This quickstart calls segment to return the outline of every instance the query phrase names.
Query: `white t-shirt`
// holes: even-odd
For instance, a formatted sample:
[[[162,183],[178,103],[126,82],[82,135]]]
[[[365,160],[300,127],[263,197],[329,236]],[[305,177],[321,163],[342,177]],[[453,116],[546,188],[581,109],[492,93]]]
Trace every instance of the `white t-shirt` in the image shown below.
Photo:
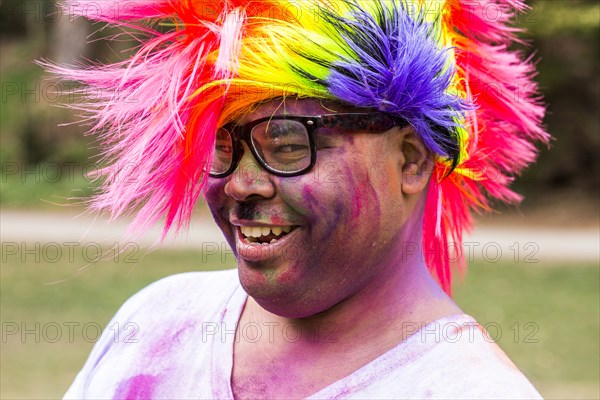
[[[248,296],[240,286],[236,270],[185,273],[163,279],[143,289],[124,304],[104,331],[81,371],[66,394],[65,399],[232,399],[231,376],[236,325]],[[492,398],[497,399],[520,398],[542,398],[526,378],[482,330],[472,317],[461,314],[446,317],[416,329],[413,335],[381,356],[342,379],[314,394],[310,399],[342,399],[349,398],[388,399],[411,398]]]

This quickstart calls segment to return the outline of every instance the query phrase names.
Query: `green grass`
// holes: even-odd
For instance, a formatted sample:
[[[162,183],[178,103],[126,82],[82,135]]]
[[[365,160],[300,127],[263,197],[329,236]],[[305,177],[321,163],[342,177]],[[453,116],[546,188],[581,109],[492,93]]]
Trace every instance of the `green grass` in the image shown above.
[[[600,273],[597,265],[548,265],[544,266],[529,264],[476,264],[471,266],[464,283],[456,286],[455,299],[467,313],[473,316],[483,325],[489,324],[489,332],[517,365],[527,375],[546,398],[598,398],[600,373],[600,306],[599,297]]]
[[[234,266],[232,257],[222,261],[219,255],[204,259],[198,251],[158,251],[144,256],[143,251],[133,252],[131,248],[114,261],[114,251],[105,249],[103,261],[88,264],[77,250],[72,261],[65,252],[57,263],[46,262],[56,256],[46,252],[37,263],[35,254],[18,253],[10,256],[3,246],[3,263],[1,271],[1,314],[3,337],[1,357],[1,398],[56,398],[62,395],[82,365],[91,349],[96,326],[104,326],[125,300],[146,285],[166,275],[186,271],[230,268]],[[560,397],[594,398],[598,396],[599,355],[598,292],[599,277],[597,266],[591,265],[533,267],[525,265],[476,264],[471,266],[465,283],[456,285],[455,297],[463,309],[484,324],[493,323],[503,331],[498,343],[547,398]],[[40,324],[41,337],[38,344],[34,335],[29,333],[23,341],[20,334],[9,335],[8,330],[24,324],[27,329],[35,329],[36,322]],[[52,323],[61,326],[63,336],[53,344],[44,339],[44,326],[47,339],[55,336]],[[80,323],[74,328],[73,342],[69,340],[68,323]],[[82,331],[83,324],[88,324],[88,341]],[[124,263],[126,257],[137,263]],[[539,329],[531,336],[525,337],[533,332],[533,326]]]
[[[39,210],[47,209],[56,210],[56,205],[76,205],[88,199],[96,185],[79,172],[75,172],[68,176],[66,170],[64,178],[56,179],[56,168],[54,164],[43,164],[31,167],[25,172],[23,165],[19,164],[19,170],[15,173],[8,174],[0,172],[0,185],[2,193],[0,197],[0,205],[4,207],[19,208],[34,208]]]

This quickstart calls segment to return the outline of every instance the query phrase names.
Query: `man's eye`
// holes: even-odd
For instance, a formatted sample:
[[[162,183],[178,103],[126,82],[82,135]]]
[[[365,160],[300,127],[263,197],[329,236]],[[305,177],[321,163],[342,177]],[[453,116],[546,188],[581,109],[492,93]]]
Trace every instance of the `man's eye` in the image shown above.
[[[215,147],[217,152],[221,154],[231,154],[232,150],[232,146],[230,145],[218,145],[217,143],[216,147]]]
[[[316,147],[318,150],[323,149],[333,148],[337,146],[336,142],[330,138],[318,137],[317,140]]]
[[[297,144],[286,144],[288,145],[283,145],[279,146],[278,145],[274,152],[281,153],[287,153],[302,152],[306,152],[309,146]]]

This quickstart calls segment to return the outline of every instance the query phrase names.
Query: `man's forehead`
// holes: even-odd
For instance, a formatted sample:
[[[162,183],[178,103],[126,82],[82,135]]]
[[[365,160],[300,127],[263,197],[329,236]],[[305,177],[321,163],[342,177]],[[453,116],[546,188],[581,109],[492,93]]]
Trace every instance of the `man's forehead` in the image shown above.
[[[254,105],[245,113],[236,119],[239,124],[244,124],[256,119],[269,116],[290,115],[317,115],[356,111],[354,107],[342,103],[338,101],[312,98],[306,98],[288,97],[286,98],[274,98]]]

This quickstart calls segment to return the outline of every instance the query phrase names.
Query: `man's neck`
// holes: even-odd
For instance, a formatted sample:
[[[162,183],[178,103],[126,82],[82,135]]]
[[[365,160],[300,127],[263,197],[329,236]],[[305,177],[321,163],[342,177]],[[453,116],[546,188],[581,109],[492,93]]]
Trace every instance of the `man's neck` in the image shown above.
[[[387,352],[399,344],[423,325],[445,316],[462,312],[431,278],[425,265],[416,257],[403,263],[390,264],[388,273],[377,276],[368,288],[342,301],[324,312],[305,318],[286,318],[270,313],[249,297],[239,322],[234,350],[234,368],[232,378],[232,389],[236,398],[246,398],[307,397],[343,378]],[[260,338],[243,336],[251,331],[247,327],[257,327],[261,333]],[[294,386],[282,385],[281,382],[297,382]]]
[[[407,333],[414,332],[414,326],[433,321],[444,316],[462,312],[458,306],[445,294],[431,277],[419,256],[407,260],[403,263],[395,262],[390,264],[389,269],[376,276],[368,287],[319,314],[303,318],[287,318],[276,315],[264,309],[250,297],[244,310],[244,320],[247,322],[276,324],[276,326],[292,326],[300,332],[329,332],[327,339],[330,344],[333,339],[337,343],[354,343],[358,340],[364,339],[372,343],[383,341],[396,344],[404,340]],[[315,341],[314,337],[310,335],[301,335],[299,340]],[[407,332],[403,332],[404,327],[408,328]]]

